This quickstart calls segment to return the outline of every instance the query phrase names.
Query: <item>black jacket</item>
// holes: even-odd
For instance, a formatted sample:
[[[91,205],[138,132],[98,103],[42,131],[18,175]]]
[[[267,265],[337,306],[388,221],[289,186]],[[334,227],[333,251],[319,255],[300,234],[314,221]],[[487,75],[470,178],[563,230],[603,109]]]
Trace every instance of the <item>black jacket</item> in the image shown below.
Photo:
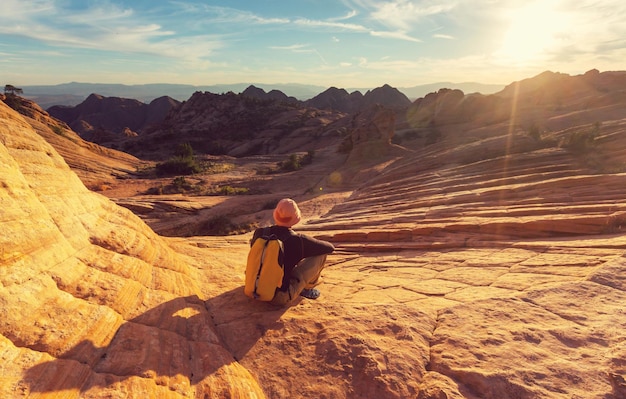
[[[308,257],[329,254],[334,251],[334,246],[329,242],[317,239],[301,234],[295,232],[290,228],[275,225],[270,227],[270,234],[274,234],[283,241],[284,247],[284,259],[285,273],[281,290],[287,290],[293,268],[303,259]],[[264,228],[258,228],[254,233],[250,244],[252,245],[256,239],[263,235]]]

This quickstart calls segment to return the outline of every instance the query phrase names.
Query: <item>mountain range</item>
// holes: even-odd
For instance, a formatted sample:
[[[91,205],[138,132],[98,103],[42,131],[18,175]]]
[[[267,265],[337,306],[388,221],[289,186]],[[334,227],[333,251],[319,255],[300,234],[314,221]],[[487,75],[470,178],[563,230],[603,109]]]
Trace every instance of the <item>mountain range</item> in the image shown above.
[[[250,85],[239,94],[231,92],[220,94],[198,91],[182,102],[165,95],[146,104],[138,100],[92,94],[78,106],[54,106],[47,109],[50,114],[66,123],[84,138],[107,147],[121,149],[139,157],[157,158],[161,156],[169,156],[175,147],[171,145],[172,139],[192,143],[198,152],[211,154],[248,155],[290,151],[303,143],[301,139],[294,141],[294,147],[280,147],[287,137],[309,137],[305,131],[320,137],[336,134],[345,134],[358,114],[377,104],[395,111],[396,140],[412,139],[419,136],[434,140],[442,126],[467,123],[483,123],[487,125],[516,119],[517,128],[555,129],[560,127],[554,115],[566,112],[576,112],[581,120],[588,120],[586,108],[603,105],[607,113],[620,106],[626,83],[626,74],[622,72],[603,72],[592,70],[584,74],[575,76],[547,71],[534,77],[515,82],[494,94],[466,93],[458,89],[443,88],[412,101],[398,89],[387,85],[362,93],[333,87],[303,102],[276,89],[269,91]],[[320,147],[312,140],[308,145],[312,148]]]
[[[120,97],[134,99],[148,103],[159,97],[168,96],[180,101],[184,101],[197,91],[206,91],[214,93],[225,93],[229,92],[240,93],[250,86],[255,86],[266,91],[279,90],[289,96],[304,101],[314,97],[329,88],[321,86],[292,83],[280,84],[247,83],[231,84],[201,85],[167,84],[154,84],[132,85],[71,82],[57,85],[34,85],[22,86],[24,97],[33,100],[41,107],[46,109],[54,105],[65,105],[72,106],[80,103],[93,93],[108,97]],[[459,89],[467,93],[479,92],[483,94],[489,94],[494,93],[502,89],[503,85],[468,82],[460,83],[442,82],[398,88],[404,95],[413,100],[442,88]],[[347,91],[352,92],[357,91],[366,92],[375,88],[348,88]]]

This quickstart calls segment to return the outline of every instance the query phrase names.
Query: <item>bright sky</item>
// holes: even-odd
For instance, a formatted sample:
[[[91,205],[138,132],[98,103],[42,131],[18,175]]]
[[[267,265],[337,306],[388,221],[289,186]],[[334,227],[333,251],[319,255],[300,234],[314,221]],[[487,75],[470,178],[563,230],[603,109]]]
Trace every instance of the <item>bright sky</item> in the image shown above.
[[[548,70],[576,75],[597,67],[601,71],[626,69],[626,2],[621,0],[249,0],[0,0],[0,84],[29,85],[71,82],[140,84],[147,83],[180,83],[198,85],[229,83],[299,83],[343,87],[377,87],[387,83],[397,88],[444,81],[507,84]]]

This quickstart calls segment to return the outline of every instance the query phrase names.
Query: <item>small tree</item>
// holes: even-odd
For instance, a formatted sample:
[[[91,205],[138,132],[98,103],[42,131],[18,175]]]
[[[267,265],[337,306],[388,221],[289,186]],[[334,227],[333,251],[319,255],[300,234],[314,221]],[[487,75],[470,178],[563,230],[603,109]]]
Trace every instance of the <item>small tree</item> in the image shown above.
[[[10,94],[14,95],[19,94],[23,94],[23,90],[12,85],[8,84],[4,86],[4,93],[6,94]]]
[[[182,158],[189,158],[193,159],[194,158],[194,154],[193,147],[188,143],[182,143],[178,145],[176,152],[176,156],[178,156]]]

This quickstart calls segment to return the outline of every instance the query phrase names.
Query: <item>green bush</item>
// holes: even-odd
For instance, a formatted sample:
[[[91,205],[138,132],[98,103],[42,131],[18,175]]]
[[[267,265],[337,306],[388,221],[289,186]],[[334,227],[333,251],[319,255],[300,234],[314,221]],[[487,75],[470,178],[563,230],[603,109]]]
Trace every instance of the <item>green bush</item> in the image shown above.
[[[62,136],[66,135],[65,134],[64,130],[61,126],[57,125],[54,125],[50,126],[52,131],[56,134]]]
[[[236,195],[245,194],[249,193],[249,189],[244,187],[234,187],[227,185],[229,186],[222,186],[216,191],[219,193],[223,195]]]
[[[293,171],[301,169],[305,165],[311,164],[315,155],[315,150],[309,150],[306,155],[300,156],[296,154],[291,154],[287,160],[278,163],[279,169],[286,171]]]
[[[177,192],[184,192],[192,190],[194,187],[191,183],[186,180],[184,176],[179,176],[175,178],[174,178],[172,182],[172,188]]]
[[[188,175],[198,173],[201,171],[200,165],[198,165],[193,157],[187,157],[175,156],[164,162],[156,164],[156,169],[157,175],[161,176],[170,175]]]
[[[181,143],[183,144],[179,144],[178,149],[177,147],[176,155],[182,158],[193,158],[194,154],[192,146],[188,143]]]
[[[282,161],[279,165],[281,169],[288,171],[293,171],[298,170],[302,167],[301,165],[301,161],[297,154],[291,154],[288,160]]]

